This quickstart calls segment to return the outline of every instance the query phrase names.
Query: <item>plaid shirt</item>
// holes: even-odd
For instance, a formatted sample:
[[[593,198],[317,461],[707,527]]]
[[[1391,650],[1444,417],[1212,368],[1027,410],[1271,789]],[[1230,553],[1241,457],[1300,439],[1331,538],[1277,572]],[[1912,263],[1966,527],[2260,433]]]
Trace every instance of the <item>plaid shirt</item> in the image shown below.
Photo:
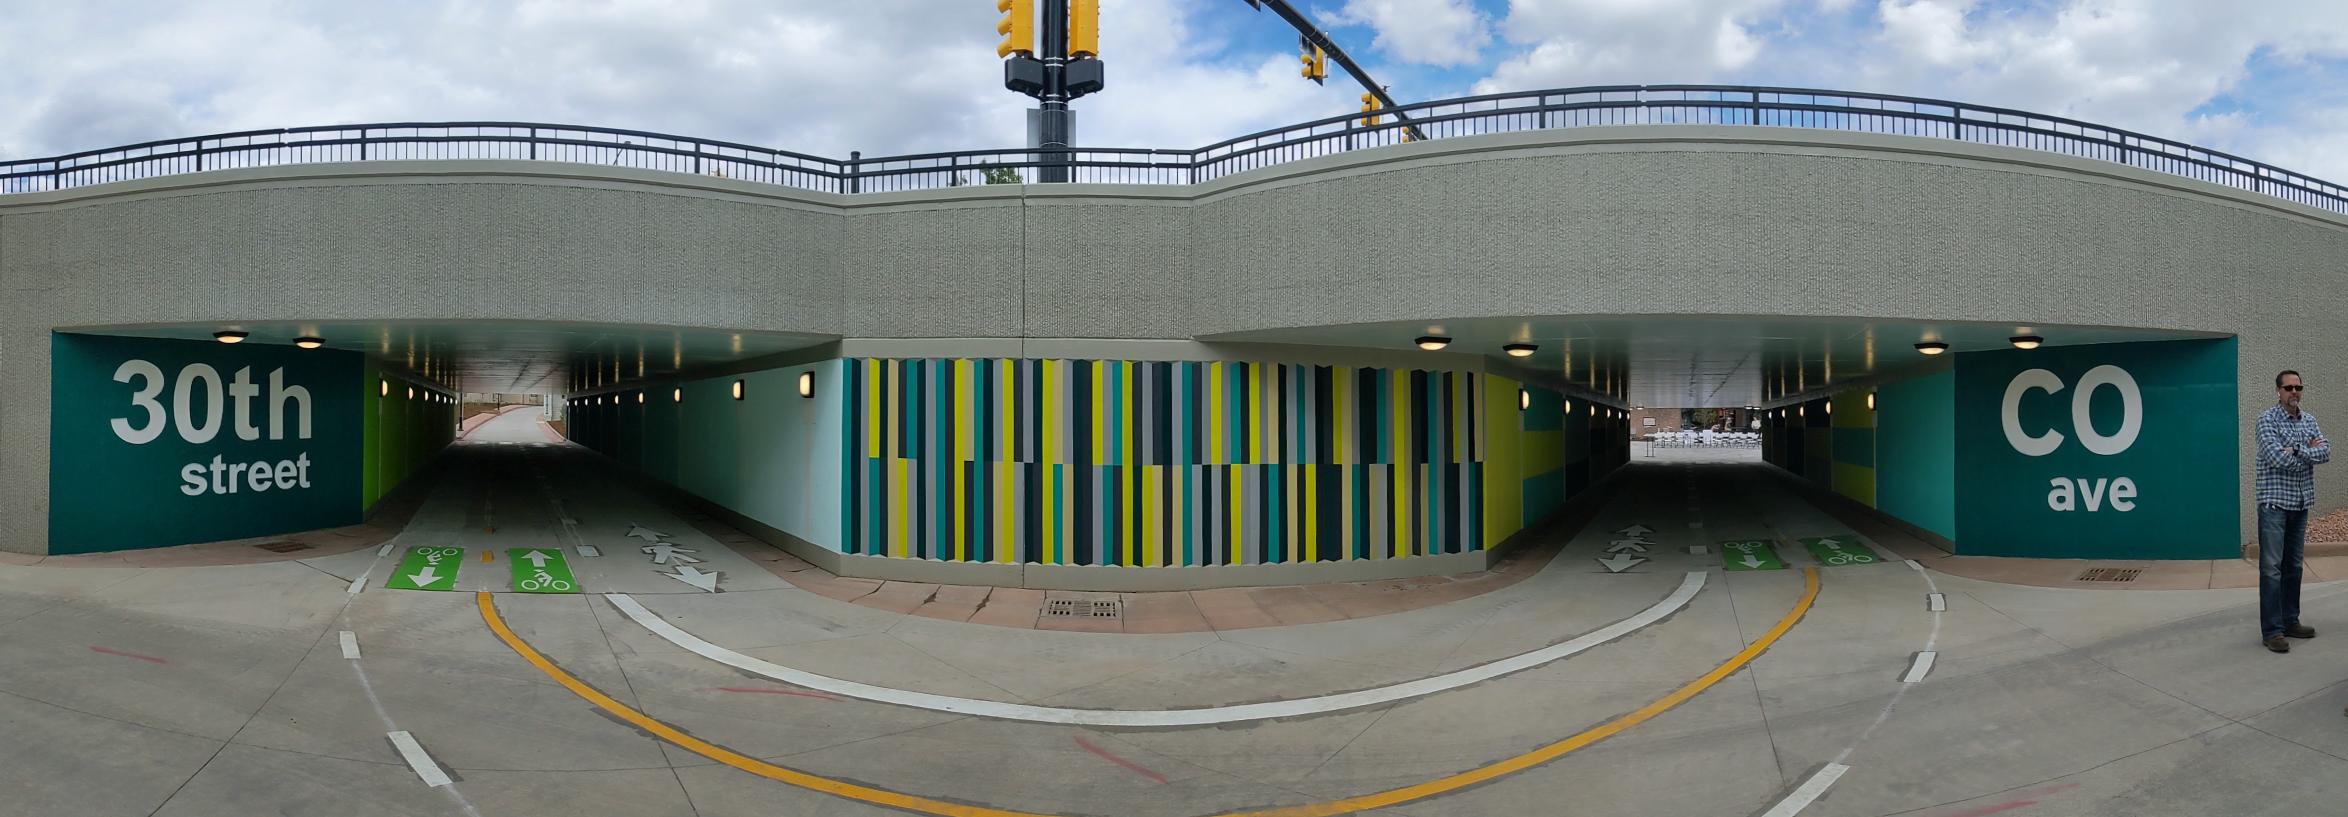
[[[2286,510],[2307,510],[2312,506],[2314,495],[2313,466],[2330,460],[2330,447],[2310,448],[2306,442],[2311,438],[2322,439],[2323,435],[2312,413],[2303,410],[2295,417],[2281,406],[2277,405],[2269,408],[2259,416],[2255,426],[2258,445],[2256,469],[2256,498],[2260,504]]]

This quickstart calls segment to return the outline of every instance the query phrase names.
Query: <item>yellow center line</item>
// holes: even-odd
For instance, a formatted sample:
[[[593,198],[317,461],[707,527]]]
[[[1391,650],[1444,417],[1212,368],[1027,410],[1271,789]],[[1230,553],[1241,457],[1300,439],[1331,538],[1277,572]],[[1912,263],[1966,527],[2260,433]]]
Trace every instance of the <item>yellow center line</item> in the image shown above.
[[[1815,568],[1803,568],[1804,591],[1791,610],[1766,633],[1717,667],[1665,696],[1630,713],[1557,742],[1491,764],[1404,787],[1354,797],[1265,810],[1227,813],[1215,817],[1328,817],[1401,804],[1440,795],[1538,766],[1627,730],[1681,704],[1732,675],[1763,653],[1803,618],[1816,599],[1820,582]],[[575,694],[615,716],[681,748],[757,776],[848,799],[944,817],[1048,817],[1039,814],[948,802],[841,781],[778,766],[701,740],[616,701],[560,669],[519,638],[499,618],[491,593],[481,592],[475,595],[482,617],[493,633],[526,661]]]
[[[492,560],[492,552],[488,550],[484,550],[481,554],[481,561],[484,563],[490,563]]]

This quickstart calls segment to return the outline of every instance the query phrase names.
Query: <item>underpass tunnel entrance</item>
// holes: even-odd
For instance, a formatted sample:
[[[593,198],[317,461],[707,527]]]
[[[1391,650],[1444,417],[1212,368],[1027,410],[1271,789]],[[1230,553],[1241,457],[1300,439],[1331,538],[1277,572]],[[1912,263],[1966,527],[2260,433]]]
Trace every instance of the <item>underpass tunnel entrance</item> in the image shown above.
[[[738,365],[822,345],[828,337],[688,328],[518,322],[373,321],[245,323],[60,329],[51,333],[48,553],[62,555],[242,539],[357,524],[425,467],[458,435],[485,395],[539,395],[540,415],[560,425],[567,393]]]
[[[2212,559],[2238,556],[2243,528],[2242,405],[2265,393],[2264,375],[2240,372],[2231,336],[2149,329],[1822,318],[1738,318],[1664,315],[1566,318],[1490,318],[1246,332],[1217,340],[1386,347],[1408,344],[1482,356],[1529,387],[1553,389],[1601,416],[1621,415],[1631,468],[1675,466],[1728,469],[1763,462],[1821,503],[1850,505],[1946,551],[1966,555],[2117,559]]]

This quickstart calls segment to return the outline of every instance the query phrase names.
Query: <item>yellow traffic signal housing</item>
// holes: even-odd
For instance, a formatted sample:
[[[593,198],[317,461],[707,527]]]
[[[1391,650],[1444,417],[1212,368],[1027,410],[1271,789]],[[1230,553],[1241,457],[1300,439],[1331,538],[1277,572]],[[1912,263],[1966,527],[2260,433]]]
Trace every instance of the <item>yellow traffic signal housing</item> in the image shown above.
[[[1066,0],[1068,4],[1068,57],[1076,59],[1098,57],[1098,0]],[[1054,3],[1060,0],[1047,0]]]
[[[998,57],[1007,57],[1015,53],[1031,55],[1035,52],[1035,38],[1034,25],[1035,15],[1034,0],[997,0],[996,4],[999,11],[1005,15],[996,27],[997,32],[1005,36],[997,48]]]
[[[1318,83],[1323,83],[1327,75],[1326,53],[1307,38],[1300,37],[1299,45],[1301,66],[1300,76]]]
[[[1364,93],[1361,97],[1362,104],[1361,111],[1367,115],[1379,109],[1380,104],[1374,94]],[[1375,115],[1363,116],[1360,120],[1360,124],[1366,127],[1378,125],[1382,117]]]

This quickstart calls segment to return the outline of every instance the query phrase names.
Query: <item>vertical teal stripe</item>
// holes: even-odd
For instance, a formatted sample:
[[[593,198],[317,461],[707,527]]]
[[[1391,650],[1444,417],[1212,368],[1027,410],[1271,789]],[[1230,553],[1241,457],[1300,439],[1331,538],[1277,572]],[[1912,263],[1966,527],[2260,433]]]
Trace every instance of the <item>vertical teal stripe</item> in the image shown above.
[[[1125,453],[1122,446],[1123,436],[1122,408],[1125,404],[1123,377],[1123,367],[1120,363],[1111,361],[1104,366],[1109,377],[1109,384],[1105,391],[1103,411],[1109,427],[1106,436],[1106,444],[1110,451],[1105,463],[1115,465],[1125,465]]]

